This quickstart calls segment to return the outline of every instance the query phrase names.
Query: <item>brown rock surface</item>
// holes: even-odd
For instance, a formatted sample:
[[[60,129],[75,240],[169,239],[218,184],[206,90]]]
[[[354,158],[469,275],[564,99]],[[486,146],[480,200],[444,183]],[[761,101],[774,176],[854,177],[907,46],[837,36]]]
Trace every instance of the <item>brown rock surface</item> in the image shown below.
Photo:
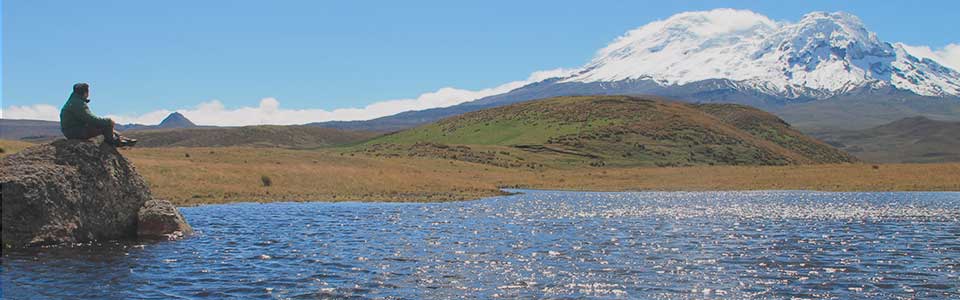
[[[114,147],[98,142],[75,140],[58,140],[51,143],[31,147],[0,160],[0,187],[2,191],[2,237],[4,247],[19,247],[133,238],[137,238],[137,221],[139,209],[152,197],[148,186],[129,161],[120,154]]]
[[[193,233],[192,229],[176,207],[168,201],[164,200],[148,200],[139,211],[137,233],[139,237],[150,239],[176,239]]]

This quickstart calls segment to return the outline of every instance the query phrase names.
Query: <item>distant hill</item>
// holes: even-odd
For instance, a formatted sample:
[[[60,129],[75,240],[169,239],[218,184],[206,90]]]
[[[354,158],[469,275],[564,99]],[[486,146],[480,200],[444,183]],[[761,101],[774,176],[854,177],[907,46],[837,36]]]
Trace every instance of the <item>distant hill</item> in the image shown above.
[[[308,126],[283,126],[263,125],[255,126],[220,128],[192,128],[170,129],[138,130],[127,133],[130,137],[139,139],[137,147],[214,147],[237,146],[272,147],[299,149],[319,148],[356,143],[375,137],[375,133],[366,132],[346,131]]]
[[[0,119],[0,139],[13,140],[21,140],[35,142],[42,142],[51,140],[62,137],[59,121],[24,120],[8,119]],[[123,132],[129,131],[163,129],[186,128],[197,128],[205,126],[198,126],[177,111],[169,115],[157,125],[127,124],[120,124],[116,126],[116,130]]]
[[[194,123],[178,112],[174,112],[169,115],[156,126],[159,128],[187,128],[198,127]]]
[[[507,104],[487,105],[472,105],[465,103],[463,104],[441,108],[436,108],[417,111],[411,111],[403,112],[393,115],[368,120],[346,121],[331,121],[310,123],[305,125],[312,126],[348,130],[370,131],[377,132],[393,132],[415,127],[433,122],[449,117],[486,108],[498,106]]]
[[[120,131],[146,130],[159,129],[193,128],[204,127],[215,127],[213,126],[199,126],[194,124],[194,123],[178,112],[173,112],[166,117],[157,125],[128,124],[122,125],[118,125],[116,129]]]
[[[942,162],[955,162],[960,161],[960,122],[939,121],[930,119],[922,116],[900,119],[894,122],[871,128],[861,130],[812,132],[813,135],[866,161],[887,163]]]
[[[960,98],[956,97],[948,98],[942,98],[922,96],[905,91],[888,87],[877,89],[862,89],[828,99],[794,104],[773,108],[769,110],[803,131],[838,130],[860,130],[882,125],[902,119],[917,116],[923,116],[933,119],[960,122]]]
[[[307,125],[339,129],[389,132],[412,128],[464,113],[538,99],[561,96],[600,95],[633,95],[638,96],[655,95],[693,103],[737,103],[753,106],[775,114],[804,130],[841,129],[863,129],[887,123],[907,117],[921,115],[943,120],[960,121],[960,97],[940,97],[924,96],[892,87],[864,87],[824,99],[808,99],[789,102],[769,95],[744,90],[734,82],[718,79],[673,86],[663,87],[644,80],[609,83],[592,83],[562,82],[558,79],[549,79],[545,81],[528,85],[503,94],[495,95],[448,107],[405,112],[369,120],[353,121],[334,121],[311,123]]]
[[[748,106],[732,104],[689,104],[652,97],[606,96],[575,96],[544,99],[472,112],[427,125],[382,136],[365,143],[362,152],[373,155],[436,156],[505,166],[568,165],[588,164],[598,166],[778,165],[853,162],[855,158],[801,133],[774,115]]]
[[[125,135],[139,139],[138,147],[170,147],[174,146],[195,147],[249,146],[292,148],[316,148],[355,143],[375,137],[377,133],[354,131],[349,131],[311,126],[268,126],[224,127],[198,126],[181,114],[174,111],[157,125],[146,125],[136,124],[118,125],[117,129]],[[62,137],[59,122],[51,121],[0,119],[0,139],[34,142],[46,142]]]
[[[38,141],[44,141],[53,139],[53,138],[62,136],[59,124],[59,122],[53,121],[29,120],[7,119],[0,119],[0,139],[11,140]]]

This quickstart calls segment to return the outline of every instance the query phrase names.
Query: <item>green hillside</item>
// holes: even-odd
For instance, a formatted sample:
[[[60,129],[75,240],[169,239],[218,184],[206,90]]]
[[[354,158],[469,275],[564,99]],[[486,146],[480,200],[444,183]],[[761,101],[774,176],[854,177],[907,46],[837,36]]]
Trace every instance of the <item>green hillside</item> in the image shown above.
[[[730,104],[688,104],[650,97],[608,96],[579,96],[550,98],[468,113],[423,126],[379,137],[362,145],[361,152],[381,156],[418,156],[441,157],[512,167],[536,167],[544,165],[643,166],[742,165],[779,165],[850,162],[855,158],[800,133],[775,116],[747,106]]]

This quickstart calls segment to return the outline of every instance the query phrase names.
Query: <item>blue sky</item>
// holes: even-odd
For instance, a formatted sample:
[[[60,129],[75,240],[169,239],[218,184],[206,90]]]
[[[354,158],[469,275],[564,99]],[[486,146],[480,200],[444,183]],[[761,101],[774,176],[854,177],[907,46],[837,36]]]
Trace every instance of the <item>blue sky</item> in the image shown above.
[[[387,100],[413,99],[444,87],[477,90],[526,79],[533,71],[577,67],[587,62],[597,50],[629,30],[680,12],[727,7],[752,10],[776,20],[795,21],[810,11],[847,11],[860,17],[882,40],[940,48],[960,41],[956,12],[960,11],[960,1],[622,1],[81,1],[5,0],[2,4],[2,106],[7,113],[11,106],[61,105],[74,82],[85,81],[92,85],[95,113],[118,115],[136,115],[194,107],[202,103],[230,108],[263,106],[266,97],[288,109],[325,109],[360,107]]]

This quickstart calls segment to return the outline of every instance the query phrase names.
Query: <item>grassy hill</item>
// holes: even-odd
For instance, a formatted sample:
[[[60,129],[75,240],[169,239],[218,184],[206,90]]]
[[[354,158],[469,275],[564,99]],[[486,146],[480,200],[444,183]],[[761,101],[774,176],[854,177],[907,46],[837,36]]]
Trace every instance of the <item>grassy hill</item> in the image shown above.
[[[960,162],[960,122],[953,122],[932,120],[925,117],[919,116],[899,120],[894,122],[871,128],[860,130],[838,131],[821,131],[811,133],[825,141],[850,153],[866,161],[890,163],[894,162],[903,163]]]
[[[500,166],[537,168],[544,165],[565,166],[684,166],[707,165],[778,165],[852,162],[855,158],[795,130],[774,115],[747,106],[731,104],[689,104],[651,97],[609,96],[577,96],[551,98],[472,112],[427,125],[383,136],[364,143],[360,152],[378,156],[409,156],[436,157],[491,164]]]
[[[127,132],[130,137],[139,139],[137,147],[217,147],[234,146],[275,147],[293,149],[308,149],[353,144],[372,138],[377,134],[367,132],[347,131],[309,126],[280,126],[265,125],[261,126],[234,127],[230,128],[203,128],[169,129],[135,131]]]

